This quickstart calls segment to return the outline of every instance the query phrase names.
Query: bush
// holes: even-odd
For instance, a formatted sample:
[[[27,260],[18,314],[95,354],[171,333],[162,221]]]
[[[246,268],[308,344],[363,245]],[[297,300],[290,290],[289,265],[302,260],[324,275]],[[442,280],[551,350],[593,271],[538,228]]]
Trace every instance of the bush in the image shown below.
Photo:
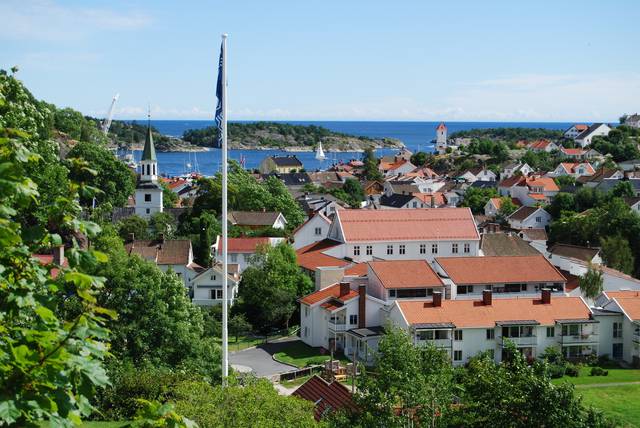
[[[549,364],[547,370],[548,375],[552,378],[561,378],[565,375],[566,371],[566,366],[563,364]]]
[[[593,367],[598,365],[599,360],[596,354],[594,353],[593,353],[585,358],[585,363],[589,366]]]
[[[580,368],[578,365],[569,363],[566,366],[565,374],[568,376],[573,377],[578,377],[580,373]]]
[[[590,376],[608,376],[608,371],[603,369],[600,367],[592,367],[590,372]]]

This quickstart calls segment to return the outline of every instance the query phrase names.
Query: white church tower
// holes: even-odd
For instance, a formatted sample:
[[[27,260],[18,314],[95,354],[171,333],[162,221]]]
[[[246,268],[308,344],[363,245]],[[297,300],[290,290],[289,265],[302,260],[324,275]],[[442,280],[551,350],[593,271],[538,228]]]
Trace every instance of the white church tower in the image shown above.
[[[436,127],[436,151],[441,154],[445,153],[447,146],[447,128],[443,121]]]
[[[150,113],[148,119],[148,127],[142,156],[140,164],[141,169],[135,195],[135,214],[148,219],[155,213],[163,211],[163,192],[158,183],[158,174],[157,159],[150,124]]]

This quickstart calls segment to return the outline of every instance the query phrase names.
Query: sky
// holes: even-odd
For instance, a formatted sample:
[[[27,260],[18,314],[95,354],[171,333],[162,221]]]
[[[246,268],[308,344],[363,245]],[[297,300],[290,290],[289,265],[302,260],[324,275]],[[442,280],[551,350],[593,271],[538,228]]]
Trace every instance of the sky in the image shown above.
[[[554,121],[616,121],[621,114],[640,111],[640,8],[635,0],[590,1],[406,0],[327,0],[319,1],[283,0],[185,1],[163,0],[0,0],[0,68],[20,67],[17,75],[38,98],[103,118],[115,93],[120,93],[115,119],[143,119],[150,104],[153,119],[211,119],[216,105],[215,86],[221,33],[228,33],[228,94],[229,120]]]

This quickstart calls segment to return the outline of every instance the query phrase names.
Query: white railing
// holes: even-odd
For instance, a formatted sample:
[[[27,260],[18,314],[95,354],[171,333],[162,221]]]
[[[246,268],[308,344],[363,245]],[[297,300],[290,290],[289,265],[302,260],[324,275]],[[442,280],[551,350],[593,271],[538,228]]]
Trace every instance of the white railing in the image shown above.
[[[334,321],[329,321],[328,324],[329,329],[333,330],[334,331],[345,331],[347,330],[347,326],[346,322]]]
[[[440,348],[449,348],[453,345],[451,339],[441,339],[427,340],[423,340],[417,339],[416,344],[419,346],[425,346],[429,344],[433,344],[435,347]]]
[[[585,334],[573,335],[566,335],[560,336],[561,342],[563,344],[589,343],[598,342],[598,333],[583,333]]]
[[[210,306],[220,304],[222,303],[222,299],[193,299],[192,302],[194,305],[203,306]]]
[[[514,337],[506,337],[502,336],[502,345],[504,346],[505,345],[507,340],[511,341],[512,342],[517,346],[536,346],[537,344],[537,336],[533,335],[534,336]]]

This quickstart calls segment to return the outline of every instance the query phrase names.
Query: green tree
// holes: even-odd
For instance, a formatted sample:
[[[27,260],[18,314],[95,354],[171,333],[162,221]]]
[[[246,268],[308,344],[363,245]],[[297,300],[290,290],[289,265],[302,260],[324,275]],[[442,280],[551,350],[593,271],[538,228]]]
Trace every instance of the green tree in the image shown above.
[[[84,251],[74,246],[67,253],[69,267],[41,264],[32,255],[36,248],[62,244],[60,236],[51,233],[42,225],[30,230],[23,230],[15,214],[38,197],[37,186],[26,173],[26,166],[39,157],[26,149],[24,141],[29,135],[21,131],[0,129],[0,164],[3,168],[0,189],[0,308],[1,317],[0,364],[0,425],[39,427],[38,421],[48,420],[54,426],[70,426],[78,423],[93,410],[90,400],[96,388],[106,386],[109,382],[102,364],[108,349],[108,331],[104,326],[106,318],[116,314],[97,305],[95,296],[102,283],[102,279],[85,273],[89,266],[106,261],[104,254],[94,251]],[[60,197],[50,209],[58,211],[55,216],[66,220],[58,228],[93,235],[100,229],[95,224],[83,221],[76,216],[81,210],[76,201],[79,187],[72,183],[66,190],[66,197]],[[74,297],[77,303],[77,312],[73,316],[61,310],[62,297]]]
[[[465,193],[463,202],[461,206],[470,207],[473,213],[478,214],[484,212],[484,207],[490,198],[499,197],[497,190],[494,188],[482,188],[468,187]]]
[[[487,354],[472,358],[461,377],[461,405],[454,409],[455,414],[451,421],[451,426],[479,427],[494,426],[525,427],[597,427],[609,426],[602,416],[593,410],[585,408],[580,397],[575,395],[573,385],[567,382],[555,385],[550,382],[544,362],[535,362],[532,368],[525,358],[512,343],[507,341],[507,345],[503,351],[508,357],[498,364]]]
[[[498,213],[502,218],[506,218],[509,216],[519,208],[516,205],[510,197],[501,197],[501,205]]]
[[[65,109],[56,110],[54,114],[54,125],[56,129],[67,134],[70,137],[77,140],[81,140],[82,129],[85,119],[81,113],[70,108],[63,108]]]
[[[102,193],[97,196],[97,203],[108,202],[115,207],[121,207],[125,205],[129,197],[135,191],[135,178],[133,173],[124,163],[120,161],[105,147],[99,144],[86,142],[80,142],[68,153],[68,158],[77,158],[85,162],[91,170],[76,168],[71,169],[70,178],[75,181],[87,184],[99,189]],[[84,195],[80,201],[86,206],[92,206],[92,199]]]
[[[559,186],[557,187],[571,186],[575,185],[576,180],[574,179],[576,178],[570,175],[563,175],[554,178],[555,183]]]
[[[366,148],[364,152],[362,160],[364,165],[363,166],[363,175],[366,180],[379,180],[383,179],[382,174],[378,168],[378,159],[376,158],[374,150],[370,148]]]
[[[178,194],[171,190],[165,183],[160,183],[163,191],[163,208],[171,208],[175,207],[179,200]]]
[[[621,181],[616,184],[611,191],[611,195],[618,197],[634,197],[635,193],[634,189],[630,182],[625,180],[626,181]]]
[[[123,219],[118,223],[117,227],[119,236],[124,240],[128,240],[133,233],[134,239],[141,239],[139,240],[147,239],[149,235],[149,225],[147,221],[143,218],[137,215],[133,215]]]
[[[151,234],[154,239],[159,239],[162,235],[166,239],[172,239],[176,236],[177,225],[174,216],[168,213],[164,212],[157,212],[152,215],[149,224],[151,230]]]
[[[342,190],[348,195],[351,202],[350,205],[355,206],[359,206],[359,203],[363,201],[365,197],[363,189],[359,181],[355,179],[348,178],[343,185]]]
[[[546,209],[550,213],[553,218],[559,218],[563,212],[574,212],[576,208],[576,202],[573,194],[570,193],[560,192],[556,194],[551,203]]]
[[[612,268],[628,274],[632,273],[634,268],[635,262],[633,253],[628,240],[624,237],[619,235],[601,237],[601,243],[603,259],[606,265]]]
[[[235,337],[235,341],[237,342],[239,336],[248,333],[252,330],[252,326],[247,320],[244,314],[235,314],[230,317],[228,327],[229,333]]]
[[[358,387],[354,400],[360,411],[350,416],[348,426],[359,426],[400,427],[417,425],[430,427],[445,426],[453,399],[453,371],[448,355],[432,346],[416,347],[406,331],[389,326],[380,342],[375,365],[375,374],[365,370],[358,380]]]
[[[603,292],[603,275],[601,271],[597,269],[590,265],[586,273],[580,277],[578,283],[580,288],[583,295],[588,298],[593,299]]]
[[[268,379],[244,378],[241,386],[231,378],[229,387],[214,386],[201,382],[183,382],[174,390],[176,411],[195,421],[202,427],[246,428],[257,427],[295,427],[302,428],[318,426],[314,418],[314,403],[297,397],[280,395]]]
[[[410,161],[413,165],[420,166],[424,166],[426,165],[428,160],[430,160],[431,155],[425,152],[420,151],[415,153],[411,156]]]
[[[240,307],[250,323],[259,331],[266,333],[272,328],[288,326],[289,321],[296,308],[296,299],[312,291],[313,285],[309,277],[301,271],[296,262],[296,253],[289,244],[282,243],[274,247],[266,246],[259,248],[249,267],[244,270],[239,288]]]

